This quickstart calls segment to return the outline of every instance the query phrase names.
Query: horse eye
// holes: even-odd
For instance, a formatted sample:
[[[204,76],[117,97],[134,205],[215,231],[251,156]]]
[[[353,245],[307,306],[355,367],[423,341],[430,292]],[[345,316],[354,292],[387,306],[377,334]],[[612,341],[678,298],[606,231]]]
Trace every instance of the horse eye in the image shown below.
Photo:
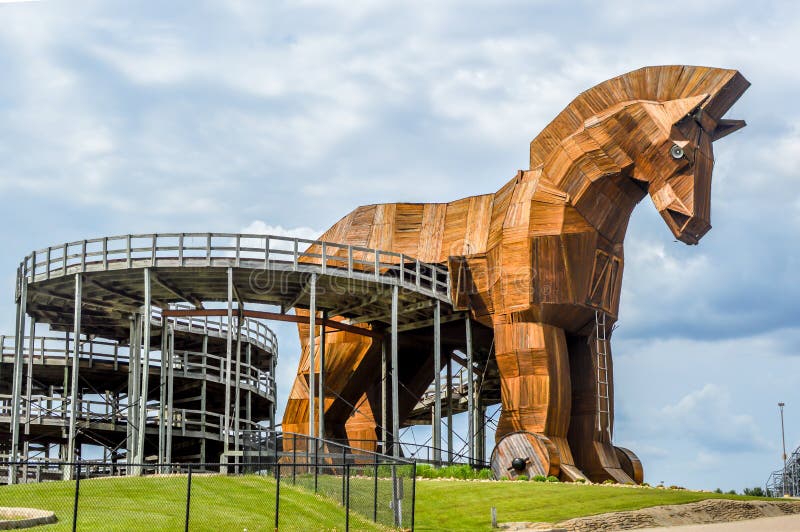
[[[677,145],[673,145],[670,149],[670,152],[671,156],[675,159],[680,159],[684,157],[684,149]]]

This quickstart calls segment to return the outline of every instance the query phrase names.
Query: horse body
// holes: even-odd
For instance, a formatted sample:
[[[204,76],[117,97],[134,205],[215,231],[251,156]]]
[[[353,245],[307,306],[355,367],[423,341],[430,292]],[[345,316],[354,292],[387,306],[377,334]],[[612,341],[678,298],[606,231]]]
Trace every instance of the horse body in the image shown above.
[[[497,441],[519,430],[535,434],[549,450],[549,459],[566,479],[642,481],[641,467],[632,452],[610,445],[613,422],[613,368],[607,352],[607,380],[598,382],[598,344],[593,341],[596,312],[604,312],[607,337],[617,317],[624,261],[623,243],[630,215],[637,204],[648,194],[676,238],[693,245],[710,229],[710,186],[713,164],[712,141],[744,125],[721,117],[749,85],[738,72],[700,67],[650,67],[609,80],[578,96],[531,144],[531,170],[521,171],[494,194],[475,196],[444,204],[387,204],[358,207],[321,236],[320,240],[401,252],[426,262],[451,263],[451,275],[468,280],[468,289],[454,295],[456,305],[467,306],[475,319],[494,330],[496,360],[501,379],[502,411],[496,434]],[[358,416],[336,416],[335,400],[326,405],[326,426],[336,432],[337,423],[349,440],[376,439],[376,417],[368,405],[374,403],[362,389],[348,390],[348,377],[335,382],[335,395],[347,394],[361,406]],[[327,358],[355,373],[375,358],[376,344],[371,338],[338,332],[326,341]],[[308,345],[304,345],[304,354],[283,422],[284,430],[307,431],[307,395]],[[598,393],[608,397],[608,410],[598,409]],[[301,326],[301,343],[307,343],[307,327]]]

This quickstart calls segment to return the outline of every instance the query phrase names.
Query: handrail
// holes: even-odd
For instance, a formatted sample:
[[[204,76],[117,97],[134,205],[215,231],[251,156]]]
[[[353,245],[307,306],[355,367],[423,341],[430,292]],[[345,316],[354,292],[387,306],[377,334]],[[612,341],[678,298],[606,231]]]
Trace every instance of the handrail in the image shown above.
[[[223,382],[225,356],[209,353],[204,353],[182,349],[175,349],[173,359],[173,371],[176,376],[207,379]],[[79,359],[87,361],[90,367],[94,362],[120,364],[129,364],[130,354],[127,346],[120,346],[116,341],[97,339],[90,340],[80,340]],[[45,364],[50,360],[63,361],[67,366],[73,358],[73,350],[66,346],[63,338],[36,336],[34,341],[33,364]],[[265,397],[271,397],[275,375],[243,360],[240,363],[239,383],[245,389],[249,389]],[[0,336],[0,362],[14,363],[14,336]],[[151,367],[159,368],[162,362],[160,351],[152,351]],[[30,337],[26,337],[23,346],[23,363],[27,363],[29,353]]]
[[[288,267],[295,271],[309,268],[324,274],[348,277],[361,276],[383,283],[396,284],[411,290],[431,295],[449,303],[451,284],[447,266],[438,264],[426,263],[405,254],[353,245],[291,237],[259,234],[212,233],[161,233],[121,235],[70,242],[37,250],[26,256],[20,265],[20,275],[30,283],[81,272],[164,266],[207,266],[226,266],[268,269],[272,266]]]
[[[225,432],[224,425],[224,414],[215,412],[181,408],[173,408],[172,426],[184,432],[189,431],[212,432],[222,439]],[[47,420],[63,420],[66,424],[70,417],[68,408],[63,407],[71,402],[69,398],[36,395],[31,397],[31,402],[23,404],[22,413],[23,419],[30,411],[33,425],[40,424]],[[109,403],[95,400],[79,399],[77,405],[78,420],[82,422],[97,423],[126,424],[129,418],[130,405],[120,405],[115,409],[111,409]],[[146,427],[158,426],[161,422],[160,406],[147,406]],[[9,394],[0,394],[0,418],[11,416],[11,404],[14,398]],[[247,433],[260,430],[263,426],[252,420],[240,419],[240,433]],[[133,414],[134,422],[138,422],[138,411]],[[228,431],[230,438],[234,433],[233,428]],[[210,428],[214,430],[203,430]]]

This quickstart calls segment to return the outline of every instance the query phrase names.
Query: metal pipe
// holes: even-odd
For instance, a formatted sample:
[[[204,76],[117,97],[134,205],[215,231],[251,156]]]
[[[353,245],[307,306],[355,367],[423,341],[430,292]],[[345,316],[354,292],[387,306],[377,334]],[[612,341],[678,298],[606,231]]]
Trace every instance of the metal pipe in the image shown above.
[[[783,456],[783,495],[785,496],[787,492],[786,473],[786,466],[787,458],[785,442],[784,421],[784,410],[785,402],[779,402],[778,404],[780,411],[782,440]]]
[[[392,390],[392,421],[393,455],[398,458],[400,449],[398,444],[399,434],[399,380],[398,375],[399,371],[398,364],[398,324],[399,290],[396,284],[392,288],[391,324],[391,368]]]
[[[316,437],[315,422],[315,360],[316,298],[316,274],[312,273],[309,284],[309,295],[310,299],[309,308],[309,400],[308,435],[313,438]]]
[[[467,381],[468,403],[467,407],[468,413],[468,421],[467,425],[468,435],[467,441],[468,445],[468,459],[471,465],[474,459],[474,438],[475,432],[474,405],[473,360],[473,349],[471,319],[468,313],[465,318],[466,353],[467,357]]]
[[[81,324],[82,298],[82,278],[81,274],[75,274],[74,307],[74,315],[73,332],[74,336],[70,401],[70,414],[68,440],[68,444],[67,461],[71,462],[75,460],[76,442],[76,423],[78,412],[79,374],[79,367]],[[71,468],[65,468],[65,471],[69,472]]]
[[[223,419],[223,451],[226,455],[229,450],[230,412],[230,399],[231,392],[230,388],[232,357],[232,334],[233,306],[233,269],[228,267],[227,272],[227,324],[225,380],[224,414]]]
[[[319,386],[318,399],[319,403],[318,416],[318,432],[320,438],[325,438],[325,351],[326,333],[324,324],[327,318],[327,314],[324,310],[322,313],[322,325],[320,328],[320,338],[319,377]]]
[[[150,268],[144,268],[144,298],[142,314],[143,336],[142,340],[143,354],[143,358],[141,370],[141,386],[139,404],[139,426],[137,450],[137,457],[140,462],[144,459],[147,415],[147,406],[149,390],[149,368],[151,344],[151,281]]]
[[[433,458],[437,465],[441,465],[441,400],[442,396],[441,391],[441,341],[440,300],[435,300],[434,315],[434,396],[433,422],[432,433],[434,452]]]
[[[27,279],[18,273],[18,282],[22,283],[19,290],[19,298],[17,302],[15,341],[15,349],[12,390],[12,414],[11,419],[12,441],[10,457],[14,461],[18,460],[19,446],[19,441],[22,369],[23,361],[25,320],[26,314],[27,288]],[[9,468],[8,483],[12,484],[16,483],[16,466]]]

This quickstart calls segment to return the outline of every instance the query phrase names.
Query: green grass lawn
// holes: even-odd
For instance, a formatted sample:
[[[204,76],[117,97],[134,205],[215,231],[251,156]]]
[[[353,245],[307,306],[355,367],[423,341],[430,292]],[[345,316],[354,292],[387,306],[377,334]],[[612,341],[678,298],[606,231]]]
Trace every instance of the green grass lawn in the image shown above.
[[[687,503],[711,498],[756,499],[751,497],[673,490],[645,489],[523,482],[417,481],[417,530],[490,530],[490,507],[497,507],[499,522],[522,521],[556,522],[575,517],[661,505]],[[79,524],[80,530],[126,531],[133,530],[183,530],[185,509],[186,476],[93,479],[81,481]],[[250,475],[234,477],[195,474],[193,478],[190,530],[256,531],[273,529],[274,521],[275,480],[269,477]],[[320,476],[318,488],[325,496],[313,494],[313,477],[298,477],[296,487],[286,477],[281,483],[281,530],[344,530],[344,511],[340,504],[341,478]],[[0,487],[0,506],[22,506],[53,510],[60,522],[36,530],[54,531],[71,530],[74,483],[50,482],[48,483]],[[351,483],[351,529],[356,530],[382,530],[370,521],[373,504],[373,478],[352,478]],[[378,507],[379,517],[390,520],[391,481],[380,478]],[[406,481],[404,489],[411,490],[410,481]],[[410,503],[410,491],[406,496],[406,504]]]
[[[78,525],[79,530],[125,531],[136,530],[183,530],[186,500],[186,476],[170,477],[116,478],[81,480]],[[200,531],[248,531],[273,530],[274,523],[275,479],[253,475],[235,477],[194,475],[192,482],[190,529]],[[345,510],[333,500],[290,485],[284,480],[281,484],[281,515],[280,528],[287,530],[345,530]],[[57,524],[40,527],[35,530],[50,531],[71,530],[74,489],[74,483],[62,482],[0,487],[0,506],[14,506],[31,507],[54,511],[59,519]],[[351,511],[350,523],[352,530],[379,530],[383,529]]]
[[[711,498],[721,498],[741,500],[753,500],[759,498],[741,496],[694,492],[682,490],[642,489],[607,486],[526,482],[417,481],[416,530],[491,530],[490,507],[497,507],[498,522],[559,522],[571,518],[616,511],[633,510],[660,505],[689,503]]]

